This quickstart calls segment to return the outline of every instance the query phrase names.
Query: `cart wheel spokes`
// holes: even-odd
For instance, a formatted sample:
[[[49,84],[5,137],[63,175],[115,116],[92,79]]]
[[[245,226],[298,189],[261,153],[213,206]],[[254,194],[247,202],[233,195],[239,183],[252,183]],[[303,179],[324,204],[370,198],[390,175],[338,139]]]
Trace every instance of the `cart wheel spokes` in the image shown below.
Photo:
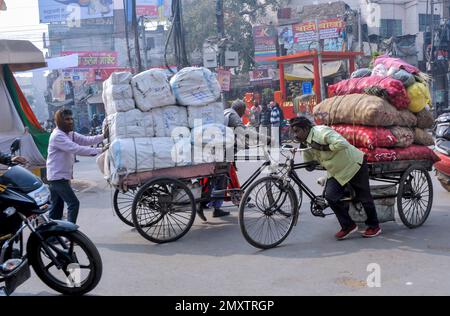
[[[136,189],[130,189],[126,192],[123,192],[117,189],[114,194],[113,200],[114,210],[116,214],[122,222],[129,226],[134,227],[134,224],[132,218],[132,209],[133,203],[136,193]]]
[[[298,212],[298,204],[295,192],[291,186],[283,184],[278,178],[269,177],[261,179],[253,184],[245,193],[240,206],[239,216],[239,220],[241,231],[248,242],[256,248],[265,249],[274,248],[283,242],[287,237],[291,231],[297,220]]]
[[[400,217],[403,223],[409,228],[417,228],[423,225],[429,217],[433,202],[433,186],[431,178],[428,172],[425,168],[418,166],[412,166],[406,171],[401,180],[398,195],[398,199],[397,204]]]
[[[157,179],[147,184],[139,190],[133,203],[132,214],[133,222],[138,232],[145,238],[156,243],[164,243],[176,241],[185,235],[192,226],[196,215],[195,204],[194,198],[191,191],[183,182],[173,179]]]

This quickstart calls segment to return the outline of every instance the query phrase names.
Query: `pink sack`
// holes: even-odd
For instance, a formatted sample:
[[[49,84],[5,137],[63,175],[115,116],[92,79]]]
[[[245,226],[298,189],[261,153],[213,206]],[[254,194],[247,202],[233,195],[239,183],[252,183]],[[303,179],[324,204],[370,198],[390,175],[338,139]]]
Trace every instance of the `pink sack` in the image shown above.
[[[397,155],[399,160],[429,160],[434,162],[435,163],[440,161],[440,158],[429,148],[425,146],[414,145],[407,148],[403,148],[395,149],[395,151]]]
[[[398,58],[393,58],[386,55],[377,58],[374,64],[376,66],[381,64],[385,66],[386,69],[390,69],[392,67],[399,69],[403,69],[409,73],[412,74],[419,74],[421,71],[417,68],[413,66]]]
[[[329,87],[330,96],[335,96],[364,93],[365,89],[375,87],[385,90],[387,93],[387,101],[388,101],[399,110],[407,109],[411,102],[406,89],[401,81],[388,77],[373,76],[369,77],[349,79],[338,83]]]
[[[367,148],[372,150],[378,147],[393,147],[398,141],[396,137],[392,134],[390,130],[380,127],[357,126],[349,125],[335,125],[331,127],[345,138],[353,145],[357,147]]]
[[[382,162],[400,161],[413,160],[427,160],[431,161],[435,163],[440,161],[440,158],[429,148],[425,146],[420,146],[414,145],[407,148],[397,148],[393,149],[379,148],[372,150],[365,148],[357,148],[366,154],[369,163]]]

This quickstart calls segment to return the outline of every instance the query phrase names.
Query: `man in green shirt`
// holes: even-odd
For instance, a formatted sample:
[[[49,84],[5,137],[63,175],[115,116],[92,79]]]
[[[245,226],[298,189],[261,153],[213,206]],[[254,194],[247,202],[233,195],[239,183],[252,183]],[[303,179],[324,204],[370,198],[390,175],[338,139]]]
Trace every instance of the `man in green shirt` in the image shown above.
[[[370,238],[379,236],[382,232],[380,227],[374,202],[370,189],[369,178],[369,172],[367,163],[362,152],[352,145],[342,136],[331,128],[326,126],[314,126],[312,122],[303,116],[290,121],[291,129],[297,140],[312,149],[304,153],[304,158],[305,162],[316,161],[320,163],[328,172],[329,177],[325,192],[325,196],[330,206],[336,215],[341,226],[342,230],[335,235],[338,240],[343,240],[347,238],[352,234],[358,231],[358,227],[349,214],[349,203],[342,201],[345,196],[346,186],[350,185],[356,193],[356,198],[363,206],[367,215],[368,219],[366,223],[368,227],[362,237]]]

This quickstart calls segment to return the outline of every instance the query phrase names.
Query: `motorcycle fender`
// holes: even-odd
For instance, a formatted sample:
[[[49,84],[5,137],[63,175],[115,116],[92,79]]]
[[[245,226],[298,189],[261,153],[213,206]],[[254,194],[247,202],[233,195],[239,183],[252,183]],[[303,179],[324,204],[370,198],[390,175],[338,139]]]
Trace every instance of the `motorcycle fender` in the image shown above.
[[[35,230],[40,233],[53,232],[71,232],[79,230],[79,226],[69,222],[63,221],[52,221],[48,223],[40,226]]]
[[[36,227],[36,232],[31,233],[27,243],[27,252],[29,253],[31,248],[36,247],[36,246],[40,239],[39,240],[38,234],[44,234],[48,232],[73,232],[78,230],[79,226],[69,222],[61,221],[52,221],[48,223],[43,225],[42,225],[37,228]],[[29,263],[32,264],[32,262]]]

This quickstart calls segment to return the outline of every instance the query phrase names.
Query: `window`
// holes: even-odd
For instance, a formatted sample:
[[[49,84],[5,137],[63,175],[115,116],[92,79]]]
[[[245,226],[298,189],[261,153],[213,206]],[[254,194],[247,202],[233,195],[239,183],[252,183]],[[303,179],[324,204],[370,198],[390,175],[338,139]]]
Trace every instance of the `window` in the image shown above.
[[[427,30],[430,25],[431,20],[431,16],[428,14],[419,14],[419,30],[420,32],[424,32],[427,31]],[[439,25],[440,23],[440,15],[434,15],[434,23],[435,25]]]
[[[381,37],[388,38],[402,35],[402,20],[390,19],[381,19],[380,34]]]

